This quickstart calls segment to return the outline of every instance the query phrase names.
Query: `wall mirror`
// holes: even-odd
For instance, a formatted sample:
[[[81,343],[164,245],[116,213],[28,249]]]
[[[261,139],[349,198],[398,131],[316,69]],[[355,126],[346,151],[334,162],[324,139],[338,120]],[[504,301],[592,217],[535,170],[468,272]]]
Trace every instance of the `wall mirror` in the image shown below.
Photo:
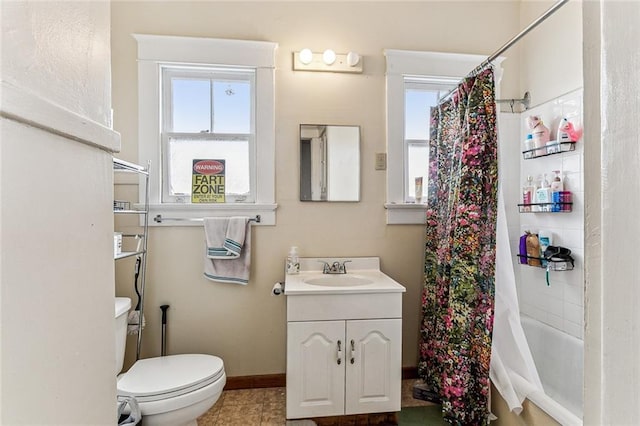
[[[360,200],[360,127],[343,125],[324,125],[302,124],[300,128],[300,201],[326,201],[355,202]]]

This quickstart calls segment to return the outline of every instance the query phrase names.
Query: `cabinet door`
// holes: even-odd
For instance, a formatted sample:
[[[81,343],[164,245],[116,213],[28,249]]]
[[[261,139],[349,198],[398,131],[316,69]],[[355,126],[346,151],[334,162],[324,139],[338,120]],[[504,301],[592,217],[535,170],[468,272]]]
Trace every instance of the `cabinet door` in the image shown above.
[[[346,377],[346,414],[355,414],[377,412],[400,411],[401,401],[401,319],[388,319],[384,320],[357,320],[347,321]]]
[[[316,322],[289,322],[287,330],[287,372],[286,377],[287,385],[286,400],[287,419],[320,416],[340,415],[344,413],[345,342],[344,344],[345,326],[345,321],[318,321]]]

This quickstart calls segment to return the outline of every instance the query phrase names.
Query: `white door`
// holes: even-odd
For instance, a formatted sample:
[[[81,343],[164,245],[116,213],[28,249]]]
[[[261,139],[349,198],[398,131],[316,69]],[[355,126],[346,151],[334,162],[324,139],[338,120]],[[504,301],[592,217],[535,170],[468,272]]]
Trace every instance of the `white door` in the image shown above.
[[[287,337],[287,392],[286,415],[288,419],[322,416],[339,415],[344,414],[344,390],[345,356],[344,345],[345,321],[317,321],[315,322],[288,322]]]
[[[345,414],[354,414],[378,412],[400,411],[401,401],[401,319],[386,319],[384,320],[357,320],[347,321],[346,375],[346,407]]]

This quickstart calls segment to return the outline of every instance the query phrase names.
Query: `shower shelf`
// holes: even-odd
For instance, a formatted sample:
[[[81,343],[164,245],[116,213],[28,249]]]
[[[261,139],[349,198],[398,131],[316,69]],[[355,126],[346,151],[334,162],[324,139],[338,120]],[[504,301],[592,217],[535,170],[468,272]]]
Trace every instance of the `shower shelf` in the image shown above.
[[[574,151],[575,149],[576,142],[557,142],[546,146],[523,151],[522,150],[523,158],[526,160],[558,154],[565,152]]]
[[[536,203],[522,204],[518,204],[520,214],[521,213],[568,213],[572,211],[572,202],[552,202],[550,203]],[[531,208],[534,206],[538,206],[542,208],[548,207],[550,210],[535,211]]]
[[[521,265],[529,266],[537,268],[547,269],[547,266],[542,266],[542,262],[548,262],[550,271],[569,271],[574,269],[574,261],[556,260],[548,260],[544,258],[519,254],[515,256],[518,256],[519,260],[523,258],[530,259],[536,259],[540,261],[541,265],[533,265],[523,264]]]

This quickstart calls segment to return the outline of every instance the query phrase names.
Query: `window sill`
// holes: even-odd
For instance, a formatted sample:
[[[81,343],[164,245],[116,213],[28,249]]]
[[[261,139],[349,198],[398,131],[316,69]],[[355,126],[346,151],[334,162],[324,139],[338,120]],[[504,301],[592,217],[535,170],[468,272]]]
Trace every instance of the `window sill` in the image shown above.
[[[426,224],[426,204],[402,203],[386,203],[385,208],[387,211],[387,224]]]
[[[227,203],[218,205],[207,204],[205,205],[183,204],[153,204],[149,206],[149,226],[160,226],[164,227],[173,226],[202,226],[202,222],[189,219],[201,219],[205,217],[218,217],[245,216],[254,217],[260,214],[260,222],[254,224],[259,226],[266,225],[275,225],[277,204],[256,204]],[[159,224],[154,218],[161,214],[162,220]]]

